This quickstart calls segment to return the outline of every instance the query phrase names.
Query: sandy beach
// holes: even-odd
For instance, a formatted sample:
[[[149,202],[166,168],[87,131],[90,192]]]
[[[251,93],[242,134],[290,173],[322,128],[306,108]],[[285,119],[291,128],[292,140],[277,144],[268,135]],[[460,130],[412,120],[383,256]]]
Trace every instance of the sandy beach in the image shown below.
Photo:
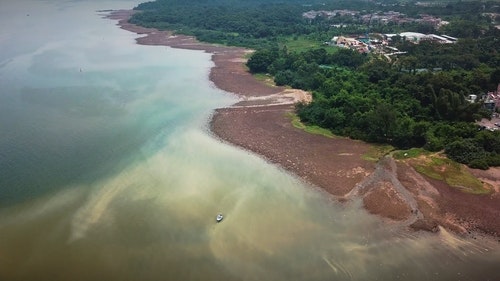
[[[127,22],[134,11],[123,10],[112,12],[108,17],[118,21],[118,25],[123,29],[142,35],[137,40],[137,44],[169,46],[175,48],[202,50],[211,54],[214,66],[211,70],[209,79],[219,88],[239,96],[240,101],[231,107],[217,109],[210,123],[211,130],[220,139],[258,154],[269,161],[298,176],[307,182],[325,191],[325,195],[341,202],[360,199],[368,211],[384,218],[389,226],[405,228],[412,231],[416,230],[439,231],[439,225],[458,234],[474,236],[480,234],[500,238],[500,169],[491,169],[487,171],[470,170],[493,189],[489,195],[476,195],[465,193],[449,186],[445,182],[425,177],[414,170],[408,161],[397,161],[390,157],[386,157],[377,162],[364,157],[375,149],[372,145],[342,137],[331,138],[307,133],[293,126],[290,117],[294,110],[294,104],[300,101],[309,101],[312,97],[307,93],[302,91],[273,86],[257,80],[245,69],[245,59],[251,50],[201,43],[192,37],[174,34],[170,32],[136,26]]]

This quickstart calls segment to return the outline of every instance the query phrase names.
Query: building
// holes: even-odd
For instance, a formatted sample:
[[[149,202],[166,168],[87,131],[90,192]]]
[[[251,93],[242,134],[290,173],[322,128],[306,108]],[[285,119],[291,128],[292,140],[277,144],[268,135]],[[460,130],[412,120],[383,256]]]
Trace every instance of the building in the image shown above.
[[[364,53],[369,52],[369,45],[355,38],[350,37],[338,36],[334,36],[331,41],[333,45],[340,47],[348,48],[351,49],[356,50],[359,52]]]
[[[392,40],[392,38],[399,35],[401,38],[407,41],[417,44],[421,42],[422,41],[427,40],[436,42],[444,44],[455,43],[458,39],[447,35],[425,34],[414,32],[402,32],[404,33],[396,34],[384,34],[384,38],[388,40]]]
[[[406,40],[412,42],[417,43],[424,39],[426,39],[429,37],[425,34],[414,32],[402,32],[404,33],[400,33],[399,35]]]
[[[447,36],[448,37],[442,36],[441,36],[434,34],[429,34],[428,37],[428,39],[441,43],[446,44],[448,44],[456,42],[456,40],[454,41],[451,40],[446,37],[454,38],[453,37]]]
[[[484,100],[484,107],[489,110],[493,112],[496,108],[500,108],[500,82],[497,87],[496,91],[488,92],[485,97]]]

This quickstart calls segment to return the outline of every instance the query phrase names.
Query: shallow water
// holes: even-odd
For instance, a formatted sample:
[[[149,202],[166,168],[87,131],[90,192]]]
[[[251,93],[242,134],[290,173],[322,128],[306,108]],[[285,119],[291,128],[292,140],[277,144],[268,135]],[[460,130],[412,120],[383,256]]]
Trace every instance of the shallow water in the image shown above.
[[[438,235],[422,233],[406,234],[366,213],[357,202],[337,203],[283,171],[252,154],[218,141],[205,128],[213,109],[234,103],[234,97],[213,87],[207,77],[211,66],[210,55],[203,52],[134,45],[135,35],[116,27],[114,21],[102,18],[101,9],[132,8],[138,1],[54,1],[23,0],[0,3],[0,280],[447,280],[498,280],[499,244],[493,241],[465,240],[443,231]],[[222,223],[215,223],[215,215],[221,211],[226,215]]]

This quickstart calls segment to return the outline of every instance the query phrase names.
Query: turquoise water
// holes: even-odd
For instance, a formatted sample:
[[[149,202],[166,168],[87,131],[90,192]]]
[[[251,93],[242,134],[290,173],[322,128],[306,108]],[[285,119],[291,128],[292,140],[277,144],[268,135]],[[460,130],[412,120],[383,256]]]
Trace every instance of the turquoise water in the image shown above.
[[[34,196],[72,184],[92,181],[97,177],[106,177],[110,172],[114,173],[138,158],[137,151],[141,151],[140,157],[147,157],[163,146],[167,136],[178,133],[187,127],[194,127],[205,121],[213,108],[230,102],[229,97],[214,89],[206,79],[199,79],[206,76],[211,65],[208,54],[177,50],[173,51],[160,47],[143,48],[133,45],[133,35],[119,29],[109,20],[101,19],[90,4],[80,2],[60,4],[54,1],[55,11],[49,10],[52,5],[40,4],[31,6],[21,15],[7,14],[15,18],[22,16],[23,20],[36,22],[47,26],[37,34],[31,34],[32,23],[6,38],[6,53],[18,51],[19,42],[7,42],[13,40],[19,40],[28,51],[2,59],[2,100],[0,113],[3,136],[1,140],[2,154],[5,160],[1,162],[3,195],[0,202],[5,203]],[[46,22],[49,17],[54,17],[53,22]],[[100,8],[111,6],[99,3]],[[23,44],[33,44],[32,49]]]
[[[134,7],[138,1],[46,1],[24,0],[0,3],[0,280],[496,280],[499,275],[497,267],[500,256],[498,243],[490,241],[464,240],[443,231],[438,235],[422,233],[408,234],[368,214],[355,202],[340,204],[255,155],[218,141],[207,130],[207,123],[214,109],[232,104],[236,98],[215,88],[207,79],[211,64],[210,55],[203,52],[135,45],[135,35],[116,27],[114,21],[102,18],[103,13],[96,10]],[[219,211],[225,214],[224,221],[216,225],[215,216]]]

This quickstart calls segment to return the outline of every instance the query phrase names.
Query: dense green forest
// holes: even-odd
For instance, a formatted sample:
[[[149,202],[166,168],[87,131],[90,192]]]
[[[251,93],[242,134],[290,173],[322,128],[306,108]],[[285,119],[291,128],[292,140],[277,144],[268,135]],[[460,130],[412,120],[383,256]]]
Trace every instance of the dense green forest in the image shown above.
[[[422,147],[432,151],[446,149],[455,160],[483,168],[500,163],[497,155],[500,151],[500,135],[497,131],[493,132],[482,130],[472,122],[483,117],[490,117],[491,113],[482,108],[482,103],[471,103],[464,98],[469,94],[476,94],[484,89],[494,89],[498,81],[499,70],[497,66],[480,63],[476,69],[467,64],[462,67],[455,66],[452,70],[435,72],[427,71],[416,72],[410,69],[420,66],[419,55],[408,56],[406,60],[390,63],[382,58],[371,57],[344,48],[330,55],[323,49],[312,50],[299,54],[280,49],[257,51],[248,62],[249,68],[255,72],[267,72],[274,75],[277,85],[288,85],[313,92],[313,102],[307,105],[303,104],[298,106],[298,114],[304,122],[319,125],[338,134],[377,143],[389,143],[399,148]],[[448,48],[446,55],[460,57],[461,52],[469,43],[465,41],[452,45],[436,44],[432,50],[436,54],[428,53],[424,56],[438,57],[444,47]],[[478,152],[455,149],[470,143],[478,144],[473,146]],[[476,154],[462,160],[460,153]],[[437,59],[431,62],[433,66],[440,66]],[[489,64],[495,61],[488,59]]]
[[[420,6],[414,5],[409,1],[394,1],[388,0],[377,2],[361,0],[340,0],[336,1],[308,0],[194,0],[185,1],[176,0],[159,0],[138,5],[135,9],[143,11],[133,16],[131,22],[143,26],[171,30],[184,34],[193,35],[202,41],[249,47],[257,49],[271,47],[278,43],[281,39],[291,36],[306,36],[318,42],[328,41],[335,35],[354,33],[363,33],[367,31],[367,24],[359,21],[359,17],[365,14],[392,11],[402,12],[409,16],[424,14],[439,16],[454,23],[447,27],[446,33],[452,36],[463,37],[464,33],[473,36],[478,36],[482,28],[487,27],[491,23],[489,18],[481,15],[481,11],[486,10],[500,13],[500,8],[495,1],[460,1],[456,3],[449,1],[446,5],[432,6]],[[432,27],[425,24],[406,23],[402,24],[371,22],[369,28],[370,32],[380,32],[387,33],[413,30],[411,31],[431,33],[436,30]],[[307,20],[302,17],[302,13],[312,10],[338,10],[349,9],[361,12],[354,18],[344,15],[340,15],[327,19],[323,17],[318,17],[313,20]],[[336,23],[351,24],[341,29],[335,29],[330,26]]]
[[[278,85],[285,85],[313,92],[313,103],[297,105],[297,113],[303,122],[321,126],[337,134],[376,143],[387,143],[399,148],[422,147],[431,151],[444,150],[450,158],[475,168],[486,168],[500,165],[500,131],[485,130],[473,123],[483,117],[490,118],[492,113],[484,109],[481,102],[470,102],[465,99],[470,95],[481,95],[496,88],[500,80],[500,31],[493,26],[495,20],[482,13],[500,13],[499,4],[492,1],[449,2],[420,6],[411,2],[391,1],[373,2],[369,1],[233,0],[193,0],[188,2],[176,0],[160,0],[139,5],[137,9],[142,11],[131,19],[132,23],[194,35],[202,41],[249,47],[257,50],[247,62],[250,72],[271,74]],[[391,44],[406,54],[390,59],[378,53],[362,54],[352,50],[322,45],[335,35],[402,31],[418,31],[428,33],[443,33],[460,38],[455,44],[443,44],[427,41],[416,44],[397,37]],[[451,22],[441,27],[414,22],[399,24],[361,21],[363,14],[380,13],[386,11],[397,11],[413,17],[426,13]],[[347,9],[359,11],[356,16],[336,15],[332,17],[305,18],[302,13],[313,10],[334,10]],[[302,39],[317,42],[316,47],[303,49],[290,47]],[[346,23],[346,28],[333,28],[336,23]]]
[[[174,30],[180,33],[196,36],[200,41],[229,44],[227,45],[261,48],[270,47],[276,44],[276,36],[289,36],[295,34],[311,34],[317,27],[303,24],[301,13],[311,8],[298,4],[303,1],[288,1],[284,4],[279,1],[255,0],[248,1],[232,0],[195,0],[189,1],[169,0],[160,0],[155,2],[150,2],[139,5],[136,9],[143,11],[132,18],[131,22],[140,25],[162,29]]]

